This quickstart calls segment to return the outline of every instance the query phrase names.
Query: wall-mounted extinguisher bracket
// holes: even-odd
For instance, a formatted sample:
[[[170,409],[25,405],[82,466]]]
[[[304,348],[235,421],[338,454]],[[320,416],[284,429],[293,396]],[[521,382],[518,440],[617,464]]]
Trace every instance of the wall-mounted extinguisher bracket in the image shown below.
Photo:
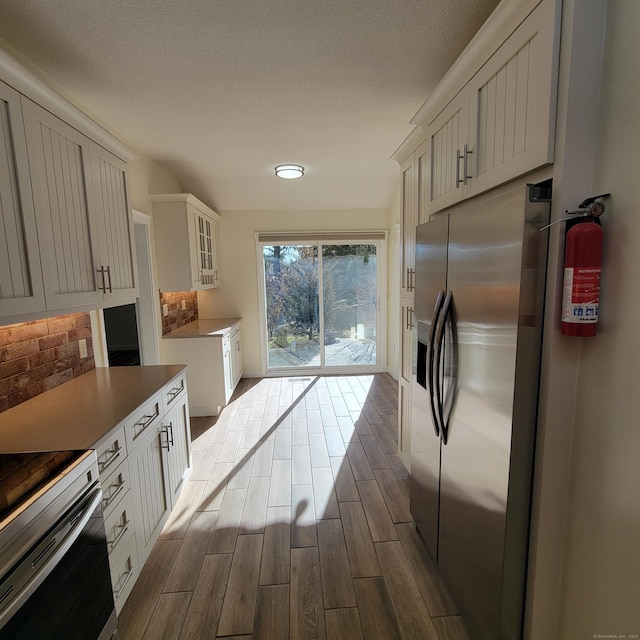
[[[596,335],[599,316],[600,282],[602,258],[603,230],[599,219],[606,209],[602,200],[611,194],[603,194],[585,199],[575,210],[565,212],[568,216],[565,238],[564,269],[561,326],[562,334],[580,337],[592,337]]]

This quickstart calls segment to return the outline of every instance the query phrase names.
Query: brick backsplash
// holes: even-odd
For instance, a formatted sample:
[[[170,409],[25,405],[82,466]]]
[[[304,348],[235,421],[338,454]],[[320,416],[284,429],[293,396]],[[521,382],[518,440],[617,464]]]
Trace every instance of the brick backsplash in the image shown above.
[[[162,334],[164,335],[189,323],[198,319],[198,305],[196,292],[160,292],[161,311],[165,303],[168,308],[168,316],[162,315]],[[186,309],[182,310],[182,303],[183,299],[185,302]]]
[[[90,317],[88,313],[79,313],[0,327],[0,412],[12,407],[95,368]],[[88,357],[80,360],[78,343],[79,339],[86,339]]]

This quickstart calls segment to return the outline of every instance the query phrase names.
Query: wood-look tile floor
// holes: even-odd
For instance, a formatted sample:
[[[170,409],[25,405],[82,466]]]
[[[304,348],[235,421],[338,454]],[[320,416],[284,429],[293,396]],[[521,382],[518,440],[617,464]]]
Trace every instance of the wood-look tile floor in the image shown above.
[[[355,376],[242,379],[231,402],[217,418],[192,418],[193,471],[118,620],[121,640],[226,640],[378,639],[461,640],[467,638],[453,603],[440,583],[409,514],[408,474],[397,453],[397,384],[388,374]]]

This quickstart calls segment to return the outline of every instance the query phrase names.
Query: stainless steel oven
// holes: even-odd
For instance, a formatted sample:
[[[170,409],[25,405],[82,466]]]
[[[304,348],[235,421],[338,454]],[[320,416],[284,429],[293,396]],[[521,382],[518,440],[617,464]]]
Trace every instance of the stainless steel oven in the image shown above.
[[[114,605],[101,503],[102,492],[100,487],[95,451],[78,453],[49,479],[33,490],[19,503],[6,510],[0,521],[0,640],[108,640],[117,637],[117,620]]]

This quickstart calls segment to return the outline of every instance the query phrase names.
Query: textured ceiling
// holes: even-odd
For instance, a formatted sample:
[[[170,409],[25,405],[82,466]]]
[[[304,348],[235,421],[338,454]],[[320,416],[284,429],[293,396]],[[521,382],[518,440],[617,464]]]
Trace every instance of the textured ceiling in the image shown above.
[[[389,157],[412,129],[408,123],[438,81],[496,5],[498,0],[176,0],[1,0],[0,5],[0,35],[133,145],[175,174],[185,191],[191,192],[218,210],[387,208],[397,184],[398,166]],[[303,180],[285,181],[273,176],[273,166],[285,162],[301,163],[308,170]]]

